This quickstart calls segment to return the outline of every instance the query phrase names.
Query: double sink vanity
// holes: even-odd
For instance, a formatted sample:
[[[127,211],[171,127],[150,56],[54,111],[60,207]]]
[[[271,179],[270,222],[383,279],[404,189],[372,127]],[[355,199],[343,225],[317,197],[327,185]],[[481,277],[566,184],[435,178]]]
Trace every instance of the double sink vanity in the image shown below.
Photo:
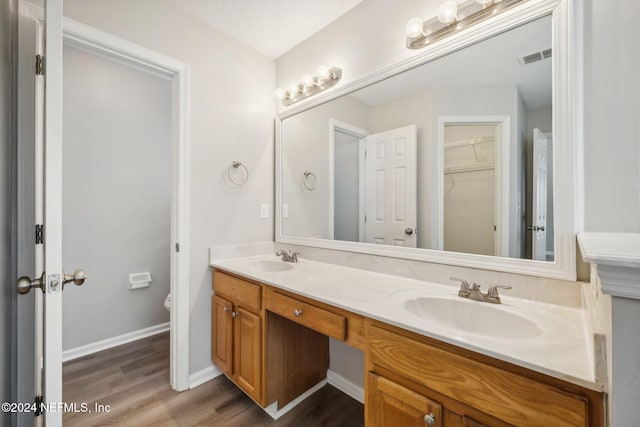
[[[502,294],[500,305],[459,297],[459,285],[432,283],[304,259],[287,263],[271,254],[210,262],[213,268],[212,331],[212,359],[223,372],[261,406],[282,408],[325,379],[329,365],[329,336],[361,350],[365,356],[365,418],[367,426],[433,425],[438,426],[498,426],[509,425],[604,426],[604,398],[602,381],[596,375],[593,336],[586,309],[576,306],[534,301]]]
[[[597,293],[579,280],[576,240],[581,212],[580,128],[582,124],[580,30],[583,20],[578,0],[525,0],[504,2],[458,2],[462,7],[483,5],[482,19],[468,18],[465,25],[444,28],[446,36],[436,41],[417,30],[408,34],[406,48],[426,47],[405,59],[359,79],[348,74],[350,63],[334,65],[345,66],[344,81],[325,93],[283,103],[275,122],[275,241],[278,246],[300,249],[302,256],[285,253],[286,262],[271,254],[210,262],[213,269],[212,360],[224,373],[272,415],[285,410],[327,380],[331,338],[363,351],[365,420],[367,427],[430,426],[605,426],[605,335],[598,323]],[[497,282],[514,289],[489,288]],[[422,30],[429,30],[433,20],[424,22]],[[462,284],[448,280],[457,276]]]

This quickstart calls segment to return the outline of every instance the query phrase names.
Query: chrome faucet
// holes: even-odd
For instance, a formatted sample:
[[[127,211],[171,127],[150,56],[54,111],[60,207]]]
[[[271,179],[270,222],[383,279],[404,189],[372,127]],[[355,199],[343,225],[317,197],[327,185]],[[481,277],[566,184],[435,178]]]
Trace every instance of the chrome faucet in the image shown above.
[[[276,251],[276,256],[282,256],[282,260],[286,262],[292,262],[296,263],[298,262],[298,258],[296,257],[300,254],[299,252],[295,252],[289,251],[288,253],[284,250],[280,249],[277,253]]]
[[[480,289],[480,285],[474,282],[470,287],[469,283],[466,280],[453,277],[450,277],[451,280],[460,281],[461,285],[458,294],[461,297],[483,302],[487,302],[497,304],[502,304],[498,293],[498,289],[511,289],[511,286],[500,285],[496,284],[490,286],[488,291],[485,295]]]

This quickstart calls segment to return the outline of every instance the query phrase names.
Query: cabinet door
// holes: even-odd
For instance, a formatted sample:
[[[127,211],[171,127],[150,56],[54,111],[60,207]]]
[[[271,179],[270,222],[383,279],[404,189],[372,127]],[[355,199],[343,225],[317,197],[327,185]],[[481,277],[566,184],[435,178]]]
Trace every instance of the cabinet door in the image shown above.
[[[240,307],[237,307],[234,312],[234,360],[233,377],[236,383],[248,394],[257,401],[260,401],[261,383],[261,320],[259,316],[247,311]]]
[[[466,427],[487,427],[486,425],[472,419],[466,416],[462,416],[463,426]]]
[[[371,388],[367,395],[369,399],[366,404],[371,406],[367,412],[368,416],[367,427],[422,427],[429,426],[442,427],[442,409],[441,405],[396,383],[370,372],[367,387]]]
[[[232,317],[232,303],[224,298],[214,295],[212,298],[212,360],[218,368],[228,375],[232,374],[233,326]]]

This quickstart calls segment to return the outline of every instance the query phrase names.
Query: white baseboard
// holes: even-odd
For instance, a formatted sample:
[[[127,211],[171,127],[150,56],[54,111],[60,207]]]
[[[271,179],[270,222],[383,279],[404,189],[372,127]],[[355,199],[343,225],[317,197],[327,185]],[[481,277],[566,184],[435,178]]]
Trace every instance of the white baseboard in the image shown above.
[[[209,366],[192,374],[190,374],[189,379],[189,388],[192,389],[209,381],[221,375],[222,375],[222,371],[216,366],[212,364]]]
[[[67,350],[62,352],[62,361],[65,362],[94,353],[124,344],[161,333],[169,331],[170,327],[170,322],[160,324],[142,329],[117,336]]]
[[[327,374],[327,382],[334,387],[348,395],[359,402],[364,404],[364,388],[348,380],[342,376],[328,369]]]
[[[327,380],[325,379],[309,389],[305,392],[289,403],[283,407],[279,409],[277,409],[278,402],[277,401],[263,409],[264,411],[275,420],[281,417],[290,411],[303,401],[314,393],[319,390],[327,384]]]

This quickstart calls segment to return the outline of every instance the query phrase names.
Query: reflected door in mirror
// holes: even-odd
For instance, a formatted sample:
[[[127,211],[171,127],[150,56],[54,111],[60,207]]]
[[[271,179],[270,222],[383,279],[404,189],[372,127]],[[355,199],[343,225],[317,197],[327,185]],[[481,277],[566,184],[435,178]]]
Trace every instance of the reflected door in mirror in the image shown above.
[[[366,242],[380,244],[410,247],[416,247],[417,239],[415,231],[417,220],[417,173],[416,169],[417,133],[415,124],[404,127],[381,132],[367,136],[365,161],[366,177],[365,187],[366,195],[366,215],[365,230]]]

